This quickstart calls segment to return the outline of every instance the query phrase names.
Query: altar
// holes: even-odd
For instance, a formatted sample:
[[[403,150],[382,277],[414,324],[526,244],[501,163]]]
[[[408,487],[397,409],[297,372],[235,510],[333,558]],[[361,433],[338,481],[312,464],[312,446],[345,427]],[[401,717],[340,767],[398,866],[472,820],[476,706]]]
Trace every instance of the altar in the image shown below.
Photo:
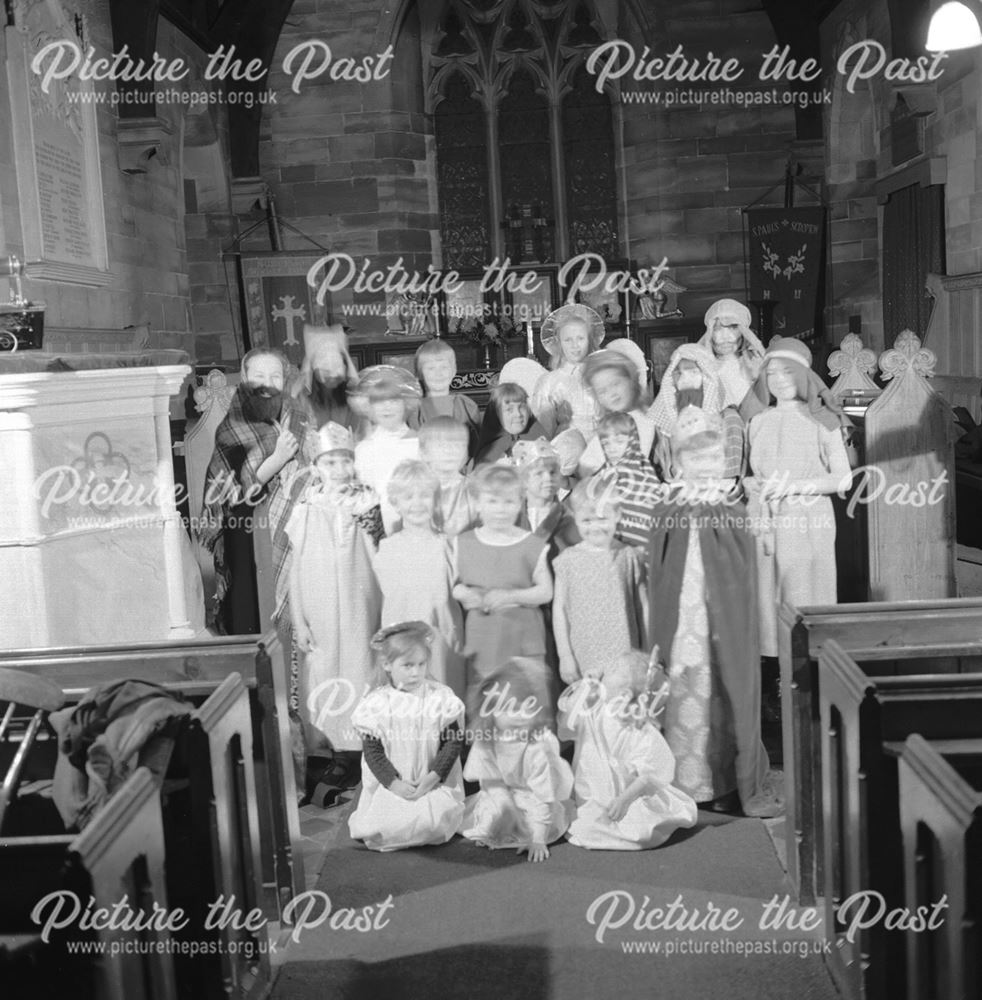
[[[191,371],[182,352],[157,352],[138,357],[77,358],[76,371],[35,351],[0,359],[0,511],[0,650],[96,645],[190,638],[199,632],[200,579],[176,505],[170,429],[170,398],[178,393]]]

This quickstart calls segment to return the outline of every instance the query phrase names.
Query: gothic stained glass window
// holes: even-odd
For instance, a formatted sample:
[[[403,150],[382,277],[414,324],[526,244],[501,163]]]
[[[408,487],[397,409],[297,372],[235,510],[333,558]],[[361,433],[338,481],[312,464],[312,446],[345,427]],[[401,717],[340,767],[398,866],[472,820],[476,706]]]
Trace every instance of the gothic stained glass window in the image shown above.
[[[437,171],[444,267],[460,269],[484,265],[496,256],[510,255],[512,263],[555,262],[589,250],[612,260],[623,255],[619,244],[613,115],[608,95],[596,91],[583,63],[605,36],[591,4],[583,0],[451,0],[446,4],[431,51],[430,90],[436,122]],[[525,237],[532,219],[535,240],[514,237],[520,231]]]
[[[490,259],[490,243],[487,193],[488,181],[487,139],[483,112],[480,103],[470,96],[470,84],[461,74],[454,74],[447,83],[444,99],[436,108],[435,126],[438,155],[438,181],[441,203],[441,234],[445,264],[458,268],[483,267]]]
[[[551,160],[549,110],[545,97],[535,93],[535,82],[527,71],[519,70],[511,78],[508,92],[499,105],[499,157],[502,197],[507,219],[516,220],[531,207],[531,218],[542,219],[553,214],[553,182]],[[552,241],[547,239],[536,256],[539,262],[550,262],[554,259]],[[514,261],[521,251],[506,249]]]
[[[570,255],[593,251],[609,259],[618,256],[616,221],[616,180],[612,117],[610,104],[605,95],[596,93],[592,77],[582,68],[574,76],[573,88],[563,101],[563,126],[569,242]]]

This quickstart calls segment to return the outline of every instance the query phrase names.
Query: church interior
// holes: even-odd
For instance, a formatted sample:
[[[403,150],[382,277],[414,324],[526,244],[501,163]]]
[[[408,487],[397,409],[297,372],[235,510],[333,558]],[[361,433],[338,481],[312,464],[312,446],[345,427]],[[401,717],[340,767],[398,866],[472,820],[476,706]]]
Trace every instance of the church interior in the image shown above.
[[[0,18],[0,297],[0,524],[0,993],[100,1000],[200,998],[697,996],[971,1000],[982,995],[982,536],[982,4],[977,0],[269,0],[4,0]]]

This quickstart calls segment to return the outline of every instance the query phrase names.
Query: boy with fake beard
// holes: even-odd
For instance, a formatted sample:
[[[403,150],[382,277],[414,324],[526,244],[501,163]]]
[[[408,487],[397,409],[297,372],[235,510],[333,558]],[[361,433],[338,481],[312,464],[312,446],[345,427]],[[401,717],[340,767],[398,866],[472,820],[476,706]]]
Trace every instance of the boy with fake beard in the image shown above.
[[[302,460],[299,450],[307,429],[304,415],[283,392],[288,362],[279,352],[260,347],[244,355],[242,367],[242,382],[233,397],[228,412],[216,431],[215,448],[206,477],[203,523],[198,530],[201,541],[214,555],[219,609],[216,617],[218,626],[231,634],[259,633],[269,624],[258,621],[250,536],[257,528],[253,520],[257,505],[267,501],[268,527],[271,534],[276,595],[274,622],[282,619],[286,608],[289,543],[283,528],[293,504],[289,488]]]

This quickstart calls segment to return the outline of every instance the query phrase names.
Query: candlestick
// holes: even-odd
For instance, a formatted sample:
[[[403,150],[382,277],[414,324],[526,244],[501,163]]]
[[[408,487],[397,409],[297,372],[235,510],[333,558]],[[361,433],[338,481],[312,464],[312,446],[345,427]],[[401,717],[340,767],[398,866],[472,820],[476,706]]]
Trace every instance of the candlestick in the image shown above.
[[[526,321],[527,350],[527,357],[531,358],[535,358],[534,345],[534,339],[532,326],[530,321]]]

